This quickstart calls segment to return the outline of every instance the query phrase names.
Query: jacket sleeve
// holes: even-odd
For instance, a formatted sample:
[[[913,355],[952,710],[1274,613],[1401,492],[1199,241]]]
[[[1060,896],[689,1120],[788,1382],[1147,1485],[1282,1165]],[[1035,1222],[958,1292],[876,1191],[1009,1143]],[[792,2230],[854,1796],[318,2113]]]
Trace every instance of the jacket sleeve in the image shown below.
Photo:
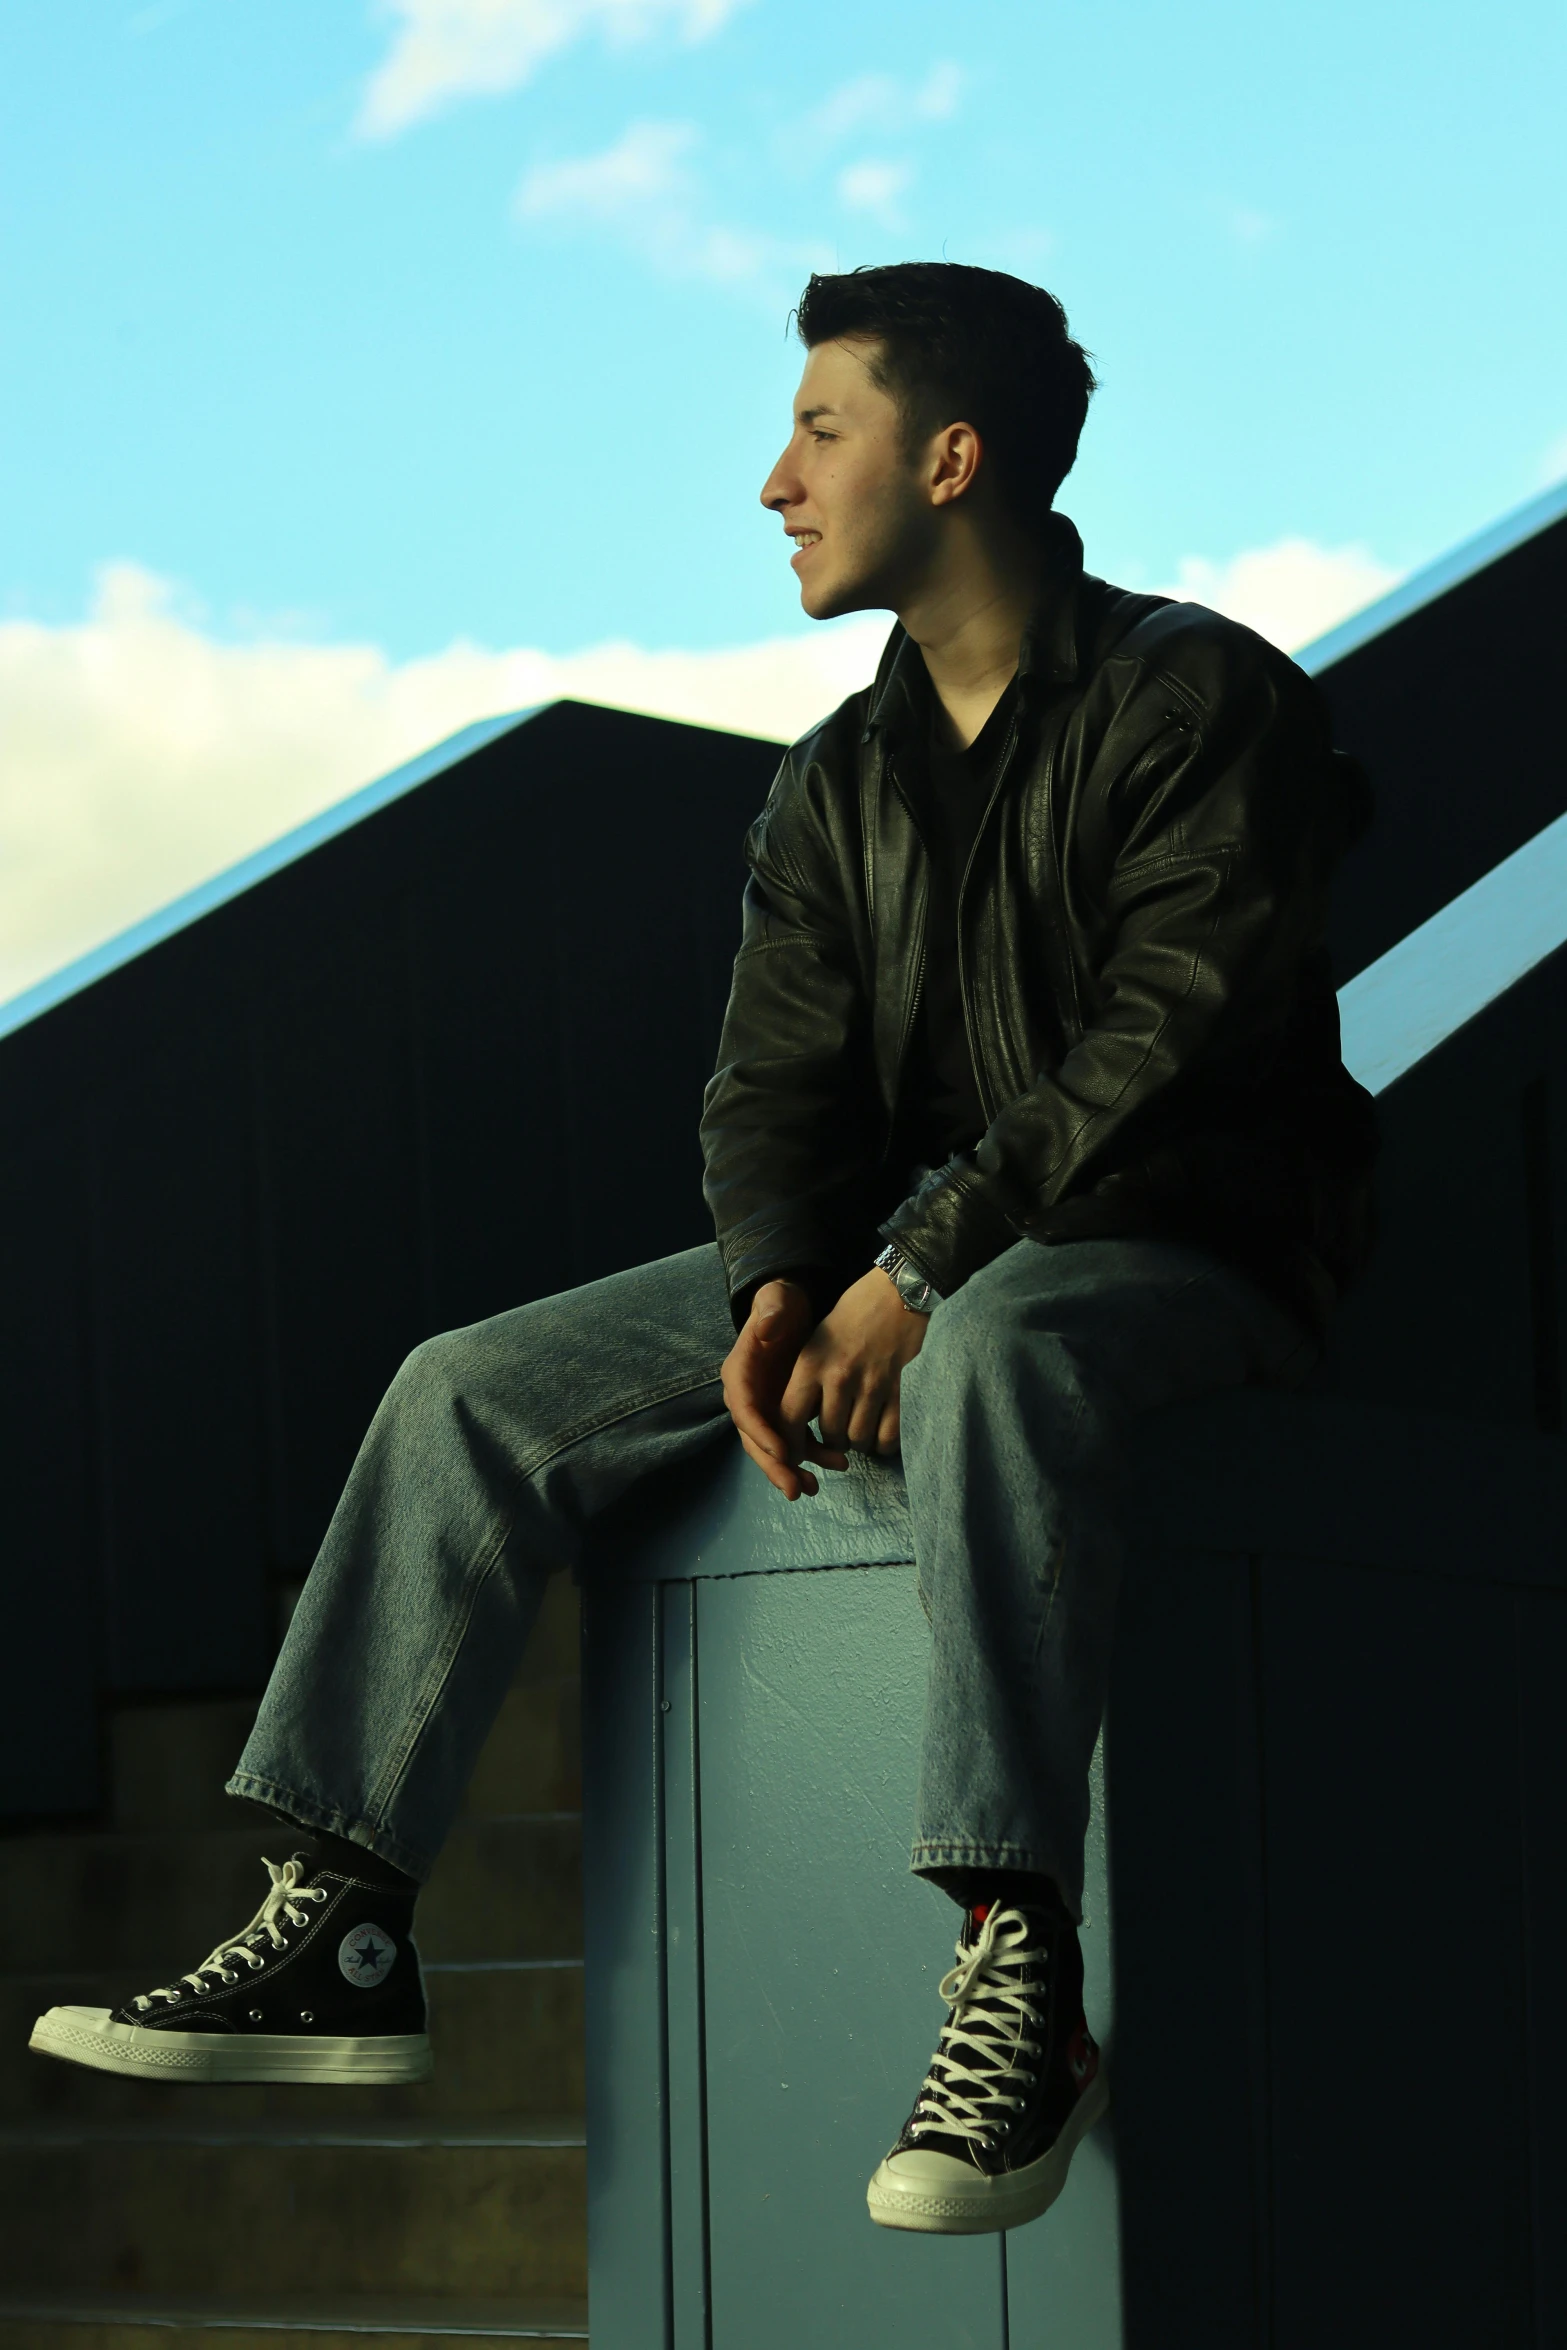
[[[787,821],[798,782],[787,763],[745,842],[750,873],[743,902],[743,928],[714,1076],[706,1089],[701,1127],[705,1187],[738,1324],[759,1281],[785,1273],[805,1278],[819,1315],[834,1302],[858,1244],[861,1255],[874,1221],[865,1200],[878,1142],[871,1120],[876,1091],[870,1064],[868,1005],[842,911],[842,885],[832,873],[809,874],[798,827]]]
[[[1069,1237],[1072,1204],[1135,1164],[1147,1146],[1189,1113],[1195,1092],[1235,1082],[1289,1018],[1305,959],[1324,933],[1328,879],[1341,845],[1343,815],[1322,709],[1305,677],[1279,658],[1218,698],[1201,719],[1168,709],[1161,730],[1108,785],[1104,804],[1117,843],[1104,907],[1097,984],[1075,1043],[998,1114],[976,1147],[935,1172],[882,1226],[946,1296],[1019,1237]]]

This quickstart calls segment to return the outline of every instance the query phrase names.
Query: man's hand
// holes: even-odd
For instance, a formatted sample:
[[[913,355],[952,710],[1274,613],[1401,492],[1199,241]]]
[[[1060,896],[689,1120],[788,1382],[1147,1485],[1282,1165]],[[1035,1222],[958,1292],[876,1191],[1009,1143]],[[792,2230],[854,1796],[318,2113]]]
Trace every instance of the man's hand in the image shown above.
[[[812,1331],[810,1299],[797,1284],[781,1280],[764,1284],[753,1300],[751,1315],[723,1368],[724,1397],[746,1451],[787,1499],[820,1490],[811,1465],[842,1471],[847,1467],[846,1447],[890,1456],[898,1448],[900,1374],[922,1345],[928,1317],[905,1309],[888,1275],[874,1267],[844,1293],[829,1315]],[[809,1429],[813,1417],[822,1429],[819,1439]]]

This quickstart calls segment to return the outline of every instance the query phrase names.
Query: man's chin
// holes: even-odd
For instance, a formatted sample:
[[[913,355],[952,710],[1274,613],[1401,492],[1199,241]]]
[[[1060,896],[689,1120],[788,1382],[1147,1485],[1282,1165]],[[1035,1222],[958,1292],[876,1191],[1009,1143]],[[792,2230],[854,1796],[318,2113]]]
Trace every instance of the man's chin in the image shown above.
[[[859,612],[886,607],[882,598],[863,588],[841,583],[801,582],[801,609],[813,620],[824,621]]]

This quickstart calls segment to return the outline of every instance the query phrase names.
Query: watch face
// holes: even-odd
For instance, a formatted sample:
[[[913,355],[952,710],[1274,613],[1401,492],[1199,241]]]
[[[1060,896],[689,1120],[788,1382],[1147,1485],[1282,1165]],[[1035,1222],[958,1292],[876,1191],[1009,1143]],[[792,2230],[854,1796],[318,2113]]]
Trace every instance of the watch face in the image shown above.
[[[894,1276],[895,1285],[904,1304],[912,1310],[923,1312],[928,1310],[931,1299],[930,1285],[924,1276],[905,1263],[900,1265]]]

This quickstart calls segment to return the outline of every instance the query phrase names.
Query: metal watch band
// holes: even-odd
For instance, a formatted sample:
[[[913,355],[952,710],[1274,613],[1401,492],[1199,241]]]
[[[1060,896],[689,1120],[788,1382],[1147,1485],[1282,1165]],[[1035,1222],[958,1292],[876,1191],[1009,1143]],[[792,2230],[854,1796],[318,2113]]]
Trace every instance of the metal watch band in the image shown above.
[[[912,1265],[897,1244],[891,1243],[875,1258],[875,1265],[889,1275],[906,1310],[928,1315],[941,1300],[941,1295],[918,1268]]]

